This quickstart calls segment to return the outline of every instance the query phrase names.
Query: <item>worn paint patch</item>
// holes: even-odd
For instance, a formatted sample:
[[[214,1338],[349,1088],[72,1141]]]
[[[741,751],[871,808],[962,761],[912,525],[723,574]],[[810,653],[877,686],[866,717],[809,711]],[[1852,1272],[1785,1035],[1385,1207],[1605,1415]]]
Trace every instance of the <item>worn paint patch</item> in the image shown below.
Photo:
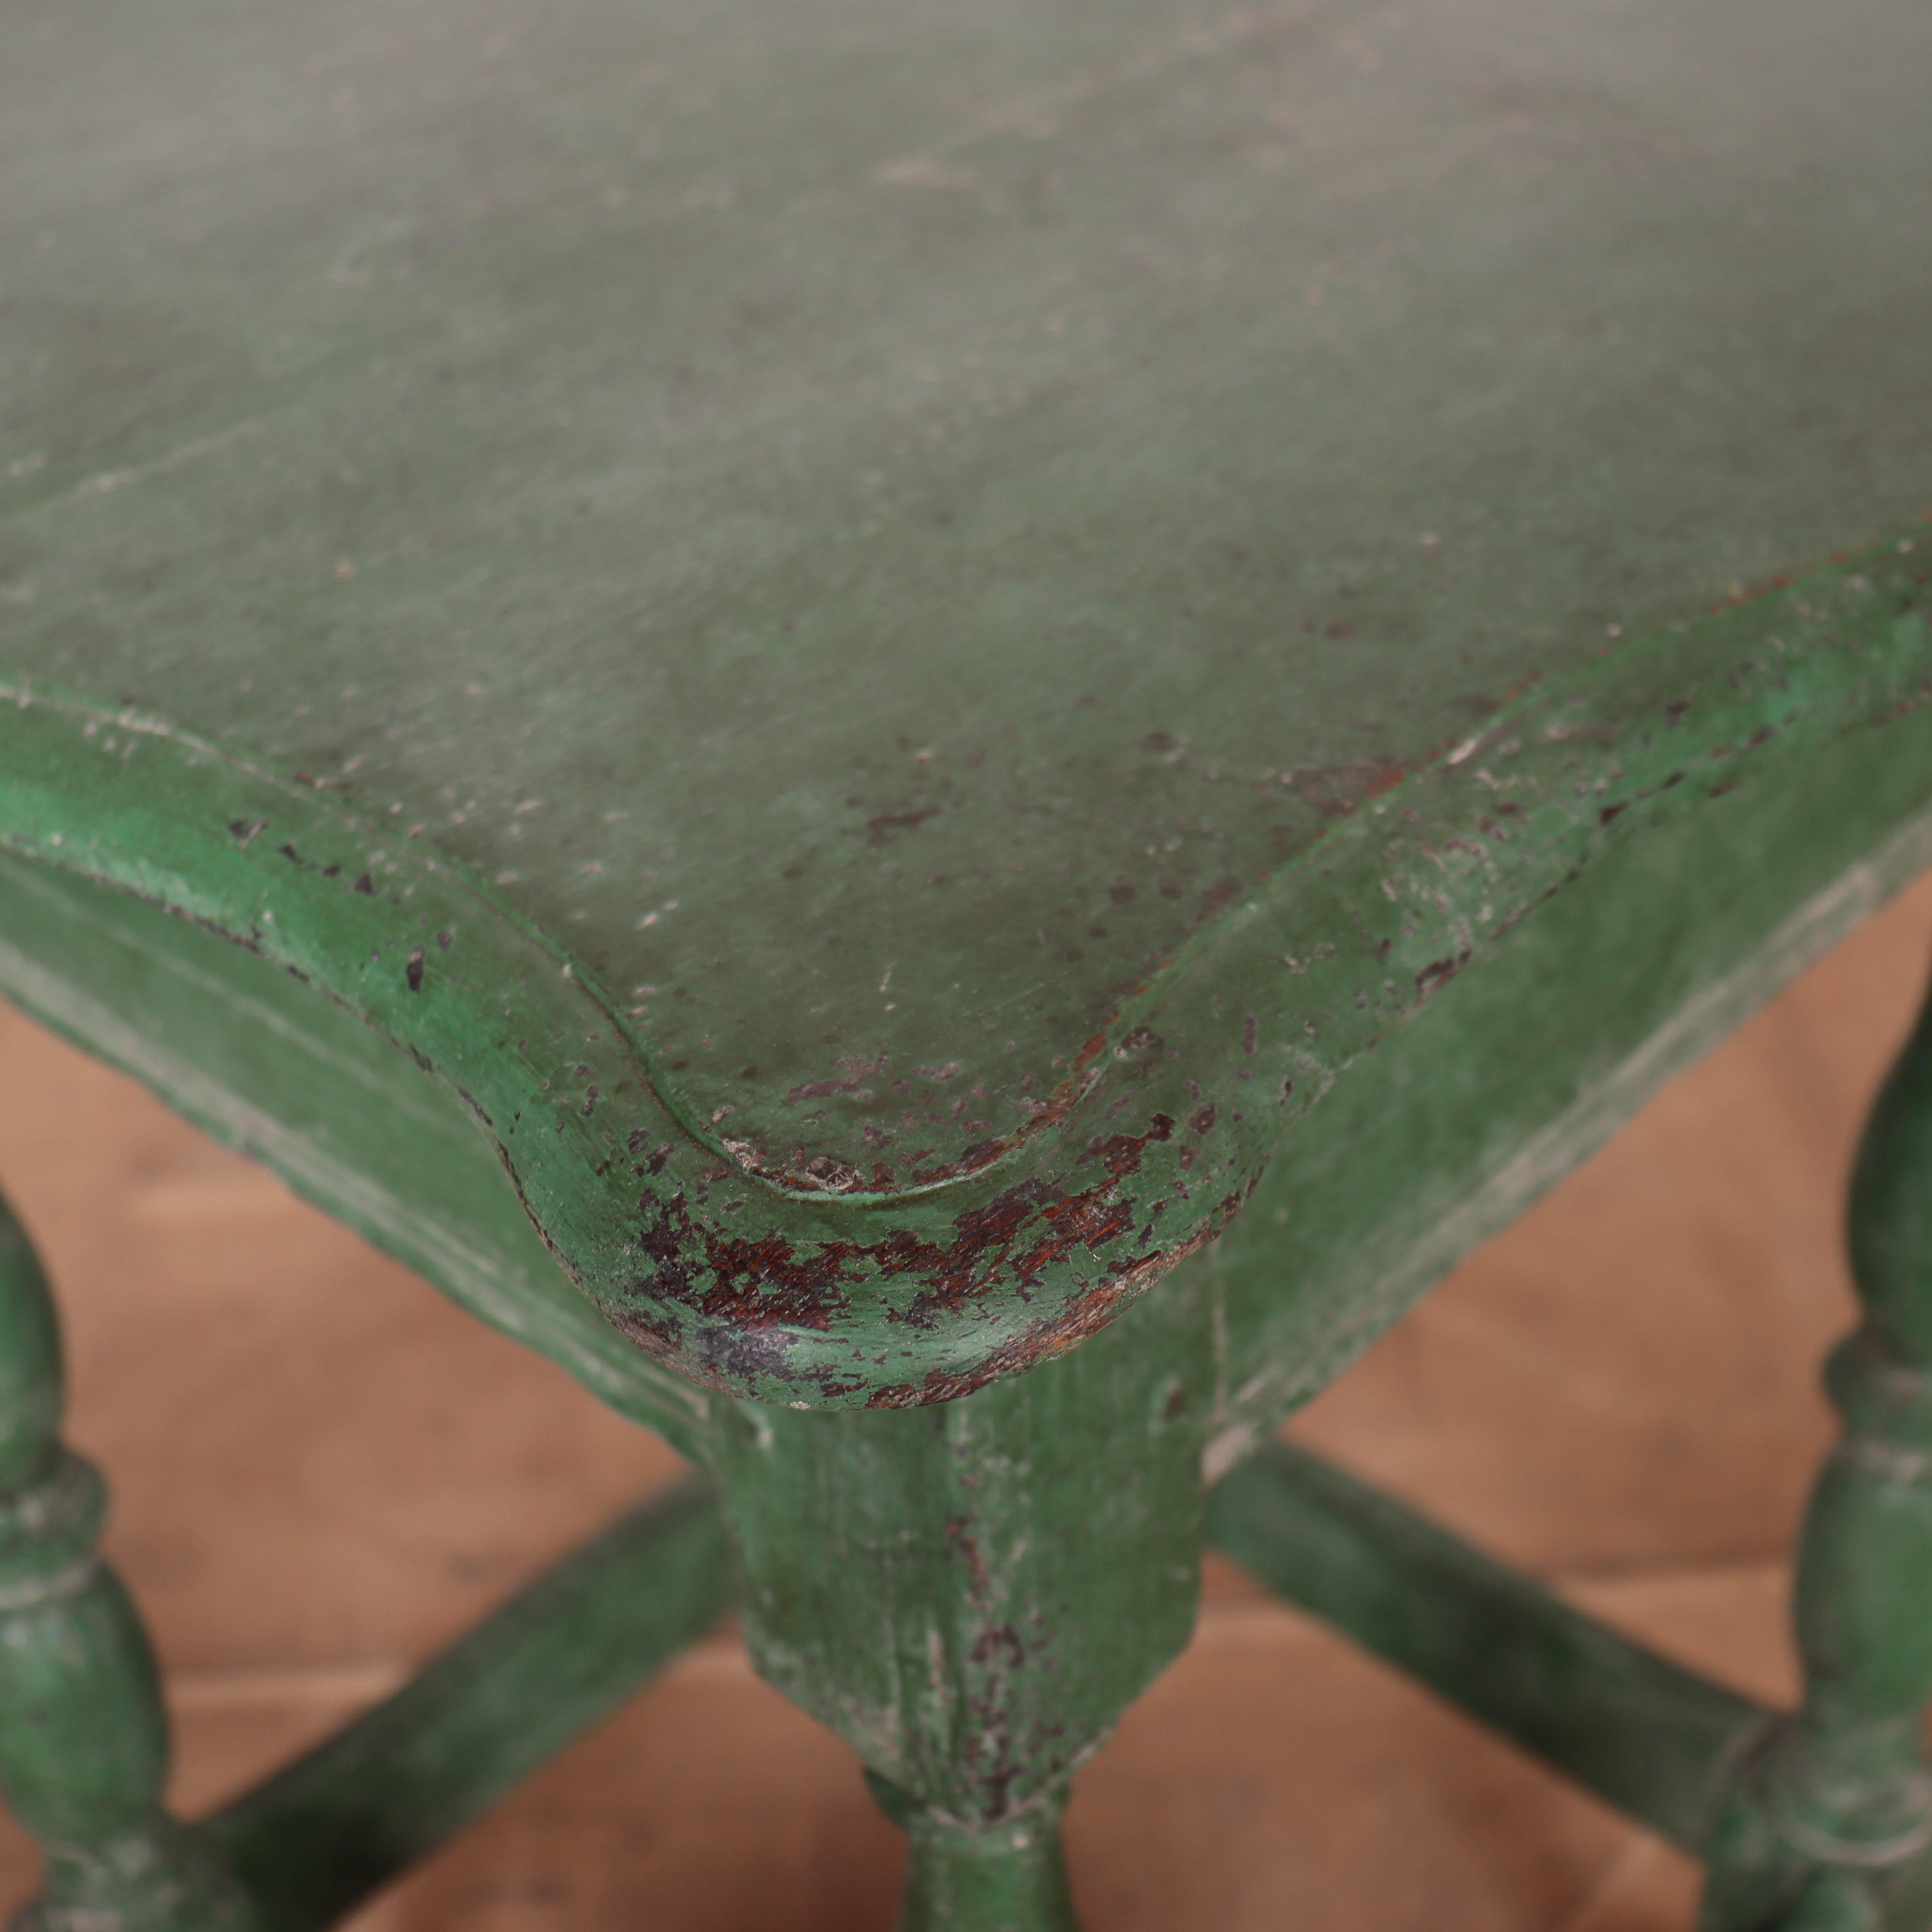
[[[660,1066],[624,1003],[554,934],[528,926],[447,860],[363,816],[336,789],[279,780],[166,725],[22,686],[0,710],[0,824],[12,849],[165,904],[348,1005],[458,1095],[499,1146],[519,1195],[559,1260],[612,1321],[692,1381],[766,1399],[833,1406],[944,1402],[1086,1339],[1165,1268],[1218,1228],[1260,1174],[1281,1134],[1356,1060],[1608,847],[1844,733],[1900,717],[1932,691],[1922,570],[1894,544],[1628,648],[1571,680],[1532,688],[1393,785],[1330,820],[1316,845],[1255,876],[1216,872],[1182,910],[1185,938],[1110,997],[1105,1025],[1082,1013],[1050,1089],[1030,1095],[1025,1126],[967,1142],[970,1159],[935,1148],[892,1188],[890,1170],[820,1169],[810,1186],[736,1159],[727,1112],[696,1121],[680,1110],[677,1063]],[[842,1054],[829,1100],[854,1101],[901,1075],[902,1049],[890,1043]],[[963,1130],[971,1130],[970,1064],[962,1054],[904,1056]],[[109,720],[142,746],[104,793],[94,776]]]

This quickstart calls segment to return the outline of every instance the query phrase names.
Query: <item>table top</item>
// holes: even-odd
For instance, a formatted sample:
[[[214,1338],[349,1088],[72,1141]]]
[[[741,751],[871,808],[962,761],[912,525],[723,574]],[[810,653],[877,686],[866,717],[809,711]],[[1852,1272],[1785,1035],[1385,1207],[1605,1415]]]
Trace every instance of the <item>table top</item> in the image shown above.
[[[447,1072],[464,1037],[497,1072],[460,1078],[568,1267],[686,1373],[819,1399],[924,1400],[1076,1338],[1232,1213],[1295,1109],[1611,836],[1618,812],[1676,782],[1628,755],[1631,721],[1707,730],[1699,757],[1753,756],[1806,708],[1822,732],[1908,702],[1929,668],[1902,531],[1932,497],[1930,16],[1918,0],[1352,0],[1341,5],[826,0],[604,8],[586,0],[201,0],[170,10],[78,0],[10,32],[0,100],[0,680],[73,730],[5,842],[64,863],[131,767],[113,736],[183,763],[140,808],[274,875],[280,935],[251,914],[237,934],[313,976]],[[483,924],[555,964],[548,1046],[492,1040],[502,962],[462,977]],[[144,880],[128,838],[100,832],[89,868],[230,928],[210,857]],[[517,1084],[556,1122],[542,1151],[509,1116]],[[1738,604],[1745,590],[1814,569],[1820,589]],[[418,1025],[440,979],[470,1018]],[[1789,661],[1754,685],[1769,626]]]

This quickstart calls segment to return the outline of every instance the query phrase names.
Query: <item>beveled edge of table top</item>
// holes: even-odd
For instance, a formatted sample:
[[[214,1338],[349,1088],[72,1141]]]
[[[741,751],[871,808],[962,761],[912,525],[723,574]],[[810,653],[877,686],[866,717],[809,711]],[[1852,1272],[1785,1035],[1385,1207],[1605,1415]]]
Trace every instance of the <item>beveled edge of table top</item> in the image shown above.
[[[1302,857],[1196,929],[1087,1044],[1077,1075],[1024,1133],[993,1146],[973,1172],[891,1195],[790,1185],[741,1166],[709,1122],[681,1117],[616,998],[484,884],[424,844],[378,882],[360,864],[368,830],[340,800],[154,716],[101,708],[36,683],[0,686],[0,847],[157,903],[250,950],[352,1010],[453,1090],[493,1141],[534,1225],[578,1286],[639,1346],[699,1385],[799,1406],[908,1406],[949,1400],[1078,1345],[1237,1212],[1283,1136],[1353,1064],[1604,848],[1804,749],[1912,710],[1932,693],[1932,534],[1923,525],[1616,649],[1579,674],[1520,693],[1482,728],[1360,802]]]

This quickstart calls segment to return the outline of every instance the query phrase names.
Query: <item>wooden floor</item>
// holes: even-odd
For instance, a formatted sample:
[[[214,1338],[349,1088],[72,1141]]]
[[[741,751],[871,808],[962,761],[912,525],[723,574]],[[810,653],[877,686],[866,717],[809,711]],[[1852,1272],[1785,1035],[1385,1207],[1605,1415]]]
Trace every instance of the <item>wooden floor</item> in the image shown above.
[[[111,1550],[148,1610],[170,1670],[183,1806],[206,1805],[376,1695],[513,1584],[676,1467],[670,1452],[290,1198],[272,1178],[205,1143],[131,1087],[0,1010],[0,1171],[54,1266],[70,1324],[74,1436],[115,1480]],[[1850,1312],[1836,1243],[1837,1208],[1858,1123],[1932,959],[1932,881],[1907,896],[1659,1101],[1605,1154],[1466,1268],[1296,1425],[1299,1432],[1630,1629],[1760,1694],[1791,1693],[1780,1599],[1796,1514],[1826,1431],[1815,1364]],[[1688,1863],[1216,1568],[1196,1641],[1079,1782],[1070,1821],[1076,1892],[1096,1932],[1660,1932],[1686,1924],[1696,1875]],[[886,1932],[901,1854],[844,1748],[761,1686],[726,1636],[707,1642],[493,1817],[355,1922],[362,1932]],[[32,1853],[0,1819],[0,1907],[31,1888]]]

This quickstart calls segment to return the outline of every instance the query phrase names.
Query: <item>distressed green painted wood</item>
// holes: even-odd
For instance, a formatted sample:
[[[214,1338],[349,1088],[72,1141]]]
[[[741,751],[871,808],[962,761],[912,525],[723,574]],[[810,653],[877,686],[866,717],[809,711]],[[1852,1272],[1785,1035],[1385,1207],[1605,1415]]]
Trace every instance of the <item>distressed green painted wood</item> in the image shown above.
[[[966,1831],[938,1816],[887,1781],[868,1772],[868,1784],[886,1814],[908,1834],[910,1850],[903,1905],[896,1932],[946,1932],[946,1928],[973,1928],[973,1932],[1078,1932],[1061,1845],[1058,1800],[998,1824]]]
[[[1112,1036],[1095,1035],[1094,1078],[1077,1105],[1042,1132],[1052,1153],[1045,1168],[1006,1162],[948,1186],[867,1204],[782,1191],[710,1160],[656,1108],[643,1066],[623,1060],[622,1030],[547,938],[493,914],[458,874],[432,859],[390,900],[345,885],[356,849],[328,808],[224,764],[208,748],[160,730],[104,793],[71,760],[107,722],[53,697],[0,709],[10,749],[0,770],[0,804],[23,848],[178,905],[356,1005],[453,1082],[510,1157],[515,1184],[567,1262],[581,1234],[632,1284],[669,1284],[656,1314],[625,1292],[603,1305],[634,1339],[705,1380],[829,1405],[940,1400],[1078,1342],[1234,1213],[1292,1106],[1305,1106],[1462,966],[1484,907],[1498,936],[1608,844],[1732,787],[1740,746],[1770,765],[1916,705],[1932,667],[1913,565],[1891,544],[1849,568],[1616,660],[1616,675],[1556,688],[1503,716],[1481,772],[1513,799],[1508,837],[1485,844],[1495,796],[1445,762],[1337,828],[1275,908],[1257,898],[1200,932]],[[1708,710],[1678,716],[1643,692],[1715,687]],[[1772,654],[1771,626],[1817,634],[1818,656]],[[460,927],[468,937],[460,962],[440,964],[431,998],[428,957]],[[1262,1053],[1256,974],[1276,1000],[1275,1046]],[[556,1081],[528,1082],[539,1046],[609,1083],[556,1066]],[[1379,906],[1388,930],[1367,943],[1351,916]]]
[[[1280,1415],[1318,1390],[1474,1247],[1502,1228],[1618,1129],[1650,1096],[1932,862],[1932,716],[1922,712],[1880,734],[1847,740],[1774,778],[1768,774],[1610,854],[1538,908],[1340,1077],[1280,1150],[1241,1215],[1192,1266],[1212,1274],[1225,1336],[1210,1469],[1231,1468]]]
[[[1915,706],[1931,666],[1908,535],[1932,485],[1920,337],[1932,266],[1902,246],[1932,179],[1916,74],[1930,29],[1908,0],[1856,0],[1850,15],[1737,0],[1424,0],[1221,17],[1184,0],[971,14],[880,0],[826,14],[724,0],[692,16],[555,2],[536,32],[512,0],[440,0],[402,22],[366,0],[248,12],[200,0],[163,36],[129,0],[90,0],[35,23],[0,78],[0,239],[15,267],[6,400],[0,843],[188,914],[301,974],[420,1058],[482,1124],[566,1270],[631,1338],[692,1377],[764,1401],[896,1404],[952,1395],[1076,1342],[1220,1226],[1320,1099],[1550,896],[1666,814]],[[1796,585],[1706,614],[1792,570]]]
[[[1068,1778],[1186,1635],[1204,1486],[1689,1058],[1932,856],[1928,345],[1932,18],[1905,0],[1352,0],[1219,13],[1198,0],[600,8],[578,1],[72,2],[10,34],[0,98],[0,987],[716,1470],[760,1669],[854,1742],[914,1844],[905,1924],[1066,1932],[1057,1820]],[[1917,1585],[1916,1334],[1898,1181],[1864,1184],[1856,1226],[1876,1336],[1840,1362],[1851,1450],[1820,1491],[1804,1585],[1813,1695],[1735,1794],[1711,1891],[1713,1932],[1914,1922],[1921,1865],[1860,1866],[1844,1847],[1900,1852],[1920,1791],[1904,1746],[1920,1660],[1890,1625]],[[1329,1477],[1274,1459],[1220,1492],[1215,1519],[1274,1578],[1688,1839],[1737,1709]],[[318,1923],[497,1789],[513,1754],[615,1694],[713,1600],[716,1532],[693,1504],[625,1656],[612,1594],[659,1531],[624,1531],[218,1826],[282,1922]],[[1468,1652],[1494,1618],[1580,1709]],[[17,1351],[26,1439],[51,1441],[39,1340]],[[1649,1767],[1633,1762],[1631,1709],[1682,1694]],[[1421,1574],[1447,1592],[1439,1622],[1405,1623],[1390,1594]]]
[[[26,1236],[0,1204],[0,1797],[36,1837],[48,1860],[45,1893],[15,1922],[20,1932],[318,1932],[437,1845],[632,1694],[665,1661],[716,1624],[729,1598],[730,1559],[710,1484],[695,1477],[647,1503],[565,1559],[420,1671],[399,1691],[197,1827],[182,1827],[160,1805],[170,1746],[153,1657],[126,1591],[92,1550],[105,1495],[92,1466],[60,1446],[61,1351],[52,1300]]]
[[[729,1554],[709,1484],[692,1478],[627,1516],[556,1566],[430,1663],[394,1695],[224,1808],[203,1828],[246,1886],[268,1932],[318,1932],[441,1844],[563,1747],[614,1711],[670,1658],[714,1625],[728,1605]]]
[[[1070,1778],[1103,1742],[1120,1712],[1184,1645],[1192,1629],[1198,1585],[1202,1447],[1212,1380],[1212,1306],[1206,1295],[1180,1277],[1088,1346],[1033,1372],[939,1407],[824,1413],[734,1405],[720,1420],[718,1471],[745,1578],[741,1627],[760,1673],[854,1747],[913,1845],[902,1932],[955,1926],[986,1932],[1070,1932],[1073,1922],[1060,1862],[1058,1818]]]
[[[1277,1414],[1311,1394],[1474,1245],[1499,1228],[1619,1125],[1646,1098],[1932,860],[1932,719],[1922,713],[1766,775],[1606,856],[1432,996],[1424,1010],[1346,1071],[1280,1148],[1250,1209],[1191,1268],[1212,1271],[1227,1340],[1218,1361],[1216,1467],[1227,1468]],[[248,952],[155,909],[52,871],[0,861],[0,987],[40,1018],[132,1071],[217,1136],[269,1162],[296,1187],[520,1339],[548,1351],[606,1400],[702,1458],[704,1396],[674,1382],[592,1318],[549,1267],[488,1144],[440,1085],[346,1013]]]
[[[120,1581],[94,1552],[105,1490],[92,1466],[62,1446],[57,1434],[62,1393],[60,1345],[51,1302],[37,1257],[12,1214],[0,1203],[0,1798],[34,1837],[47,1861],[43,1894],[14,1922],[16,1932],[254,1932],[259,1924],[246,1898],[216,1855],[164,1812],[160,1798],[168,1764],[169,1737],[152,1657],[145,1633]]]
[[[71,874],[0,857],[0,989],[64,1036],[140,1079],[206,1132],[274,1168],[296,1191],[432,1281],[458,1303],[514,1339],[543,1351],[619,1412],[660,1432],[693,1460],[703,1456],[706,1396],[667,1372],[598,1318],[562,1274],[524,1212],[491,1145],[448,1089],[342,1006],[314,994],[254,955],[154,905],[86,884]]]
[[[1616,1634],[1373,1488],[1286,1442],[1273,1442],[1216,1485],[1207,1515],[1208,1539],[1262,1582],[1693,1854],[1706,1850],[1738,1755],[1768,1727],[1769,1712]]]
[[[1816,1483],[1802,1541],[1794,1614],[1806,1682],[1804,1708],[1748,1765],[1714,1856],[1702,1922],[1709,1932],[1740,1932],[1770,1922],[1802,1928],[1922,1927],[1932,1910],[1932,1774],[1927,1766],[1924,1722],[1932,1688],[1932,1007],[1929,1007],[1881,1093],[1860,1152],[1848,1214],[1850,1250],[1866,1322],[1832,1357],[1826,1381],[1843,1431]]]

